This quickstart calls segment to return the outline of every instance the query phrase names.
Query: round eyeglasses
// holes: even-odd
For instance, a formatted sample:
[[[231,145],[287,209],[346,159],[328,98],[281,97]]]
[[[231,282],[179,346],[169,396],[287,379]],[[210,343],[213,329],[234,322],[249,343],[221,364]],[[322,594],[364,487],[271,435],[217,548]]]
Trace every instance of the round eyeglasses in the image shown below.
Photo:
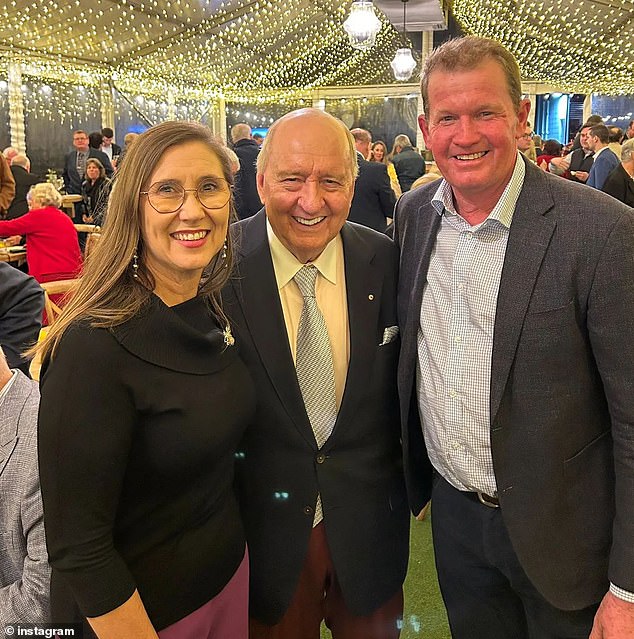
[[[184,203],[187,192],[195,193],[196,197],[202,206],[207,209],[218,209],[223,207],[229,202],[231,191],[228,183],[224,178],[215,177],[202,180],[196,189],[185,189],[180,184],[169,181],[155,182],[148,190],[139,193],[148,197],[149,204],[159,213],[173,213],[179,210]]]

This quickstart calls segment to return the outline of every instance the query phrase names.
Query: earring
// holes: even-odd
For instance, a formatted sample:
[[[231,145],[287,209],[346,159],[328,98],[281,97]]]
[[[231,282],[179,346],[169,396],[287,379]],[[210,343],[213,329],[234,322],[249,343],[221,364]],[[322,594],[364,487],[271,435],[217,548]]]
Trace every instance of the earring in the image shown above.
[[[222,261],[225,262],[224,267],[225,268],[227,268],[226,259],[227,261],[227,241],[226,239],[223,245],[221,256]]]
[[[137,249],[135,248],[132,259],[133,278],[138,280],[139,276],[138,275],[138,258]]]

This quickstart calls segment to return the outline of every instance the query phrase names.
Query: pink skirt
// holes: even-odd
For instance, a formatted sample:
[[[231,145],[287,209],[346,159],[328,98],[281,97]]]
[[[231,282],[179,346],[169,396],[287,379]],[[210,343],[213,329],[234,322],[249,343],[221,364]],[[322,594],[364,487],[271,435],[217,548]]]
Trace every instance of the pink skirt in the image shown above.
[[[245,556],[234,574],[223,590],[205,604],[179,621],[158,632],[159,639],[248,639],[248,604],[249,570],[248,551],[245,550]]]

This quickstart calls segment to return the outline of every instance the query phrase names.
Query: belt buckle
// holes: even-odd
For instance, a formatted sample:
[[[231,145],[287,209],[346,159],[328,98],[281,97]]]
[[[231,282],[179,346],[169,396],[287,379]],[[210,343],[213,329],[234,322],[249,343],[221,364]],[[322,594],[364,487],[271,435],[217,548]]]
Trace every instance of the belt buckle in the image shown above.
[[[490,500],[493,499],[488,495],[480,491],[476,491],[477,496],[480,503],[490,508],[500,508],[499,503],[496,503]]]

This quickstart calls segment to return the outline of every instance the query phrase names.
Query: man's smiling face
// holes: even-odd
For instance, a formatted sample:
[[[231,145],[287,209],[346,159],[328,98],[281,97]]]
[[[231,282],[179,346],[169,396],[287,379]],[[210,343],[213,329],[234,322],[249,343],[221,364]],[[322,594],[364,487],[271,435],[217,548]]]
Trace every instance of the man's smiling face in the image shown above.
[[[513,171],[517,155],[517,140],[525,133],[530,104],[526,99],[516,106],[511,99],[507,80],[502,68],[496,61],[489,59],[472,69],[449,71],[438,70],[431,73],[428,84],[428,117],[420,115],[419,122],[427,147],[432,150],[436,162],[445,179],[451,184],[455,196],[459,201],[461,197],[472,200],[474,196],[485,193],[489,199],[501,196]]]

